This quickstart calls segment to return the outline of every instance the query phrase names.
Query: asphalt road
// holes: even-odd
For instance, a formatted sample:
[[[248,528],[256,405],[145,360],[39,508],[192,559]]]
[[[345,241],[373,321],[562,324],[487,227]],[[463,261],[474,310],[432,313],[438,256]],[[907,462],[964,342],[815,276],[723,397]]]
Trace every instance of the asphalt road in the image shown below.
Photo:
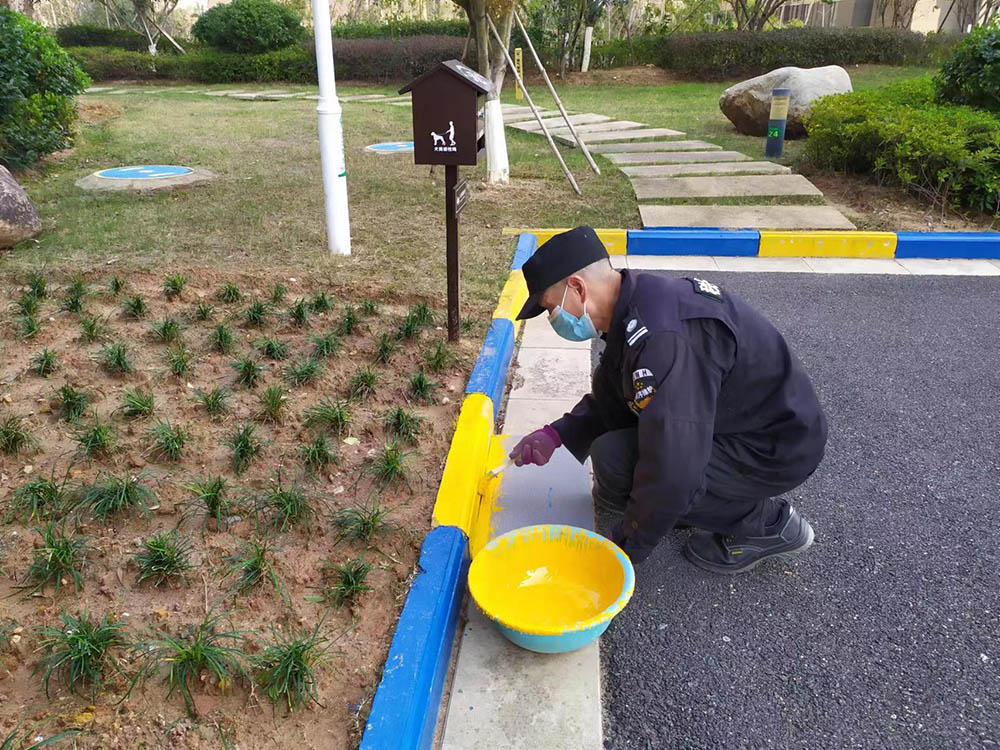
[[[830,437],[825,461],[806,485],[787,495],[817,531],[815,547],[791,561],[771,561],[735,579],[703,573],[686,562],[680,552],[685,532],[674,532],[637,571],[635,597],[602,639],[606,748],[706,749],[989,748],[1000,747],[1000,298],[1000,278],[699,273],[758,306],[781,330],[810,373],[830,421]]]

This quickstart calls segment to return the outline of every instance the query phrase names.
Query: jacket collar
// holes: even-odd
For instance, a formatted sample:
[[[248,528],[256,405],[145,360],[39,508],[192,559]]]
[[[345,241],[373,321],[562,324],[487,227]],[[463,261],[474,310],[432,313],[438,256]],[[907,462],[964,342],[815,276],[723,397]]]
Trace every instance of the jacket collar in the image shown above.
[[[616,302],[608,332],[604,336],[608,347],[620,348],[625,340],[624,320],[631,304],[631,300],[635,286],[635,277],[626,269],[619,271],[622,278],[619,295]]]

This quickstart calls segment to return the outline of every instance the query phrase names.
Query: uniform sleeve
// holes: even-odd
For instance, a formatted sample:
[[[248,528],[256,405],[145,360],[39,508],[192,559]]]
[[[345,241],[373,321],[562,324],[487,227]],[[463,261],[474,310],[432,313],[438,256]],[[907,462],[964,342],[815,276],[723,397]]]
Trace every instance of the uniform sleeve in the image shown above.
[[[585,460],[591,445],[594,440],[606,431],[604,423],[598,412],[593,394],[586,394],[571,411],[552,423],[552,427],[557,431],[564,445],[582,464]]]
[[[634,472],[632,493],[618,536],[623,539],[624,548],[634,562],[640,562],[646,558],[664,534],[670,530],[705,490],[705,475],[712,449],[717,398],[724,373],[721,367],[707,356],[700,356],[686,339],[673,332],[664,332],[649,338],[635,360],[636,373],[648,378],[655,391],[635,405],[641,408],[638,421],[638,459]]]

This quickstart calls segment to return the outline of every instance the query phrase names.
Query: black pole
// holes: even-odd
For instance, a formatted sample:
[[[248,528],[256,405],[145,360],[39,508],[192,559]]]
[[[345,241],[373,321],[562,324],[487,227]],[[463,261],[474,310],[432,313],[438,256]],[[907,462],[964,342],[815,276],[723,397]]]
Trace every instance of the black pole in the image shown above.
[[[448,326],[448,337],[450,341],[458,341],[460,328],[459,297],[459,278],[458,233],[456,203],[456,188],[458,181],[458,165],[445,165],[446,187],[446,230],[447,252],[447,288]]]

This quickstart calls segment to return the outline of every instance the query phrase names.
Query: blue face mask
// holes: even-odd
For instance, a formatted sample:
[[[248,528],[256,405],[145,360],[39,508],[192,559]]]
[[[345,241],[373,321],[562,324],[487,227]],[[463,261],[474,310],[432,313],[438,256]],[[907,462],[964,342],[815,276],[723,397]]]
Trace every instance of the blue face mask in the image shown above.
[[[573,316],[563,309],[568,288],[568,283],[561,302],[549,315],[549,322],[553,329],[560,337],[572,341],[584,341],[590,339],[597,338],[599,334],[586,310],[586,306],[584,302],[584,314],[580,317]]]

